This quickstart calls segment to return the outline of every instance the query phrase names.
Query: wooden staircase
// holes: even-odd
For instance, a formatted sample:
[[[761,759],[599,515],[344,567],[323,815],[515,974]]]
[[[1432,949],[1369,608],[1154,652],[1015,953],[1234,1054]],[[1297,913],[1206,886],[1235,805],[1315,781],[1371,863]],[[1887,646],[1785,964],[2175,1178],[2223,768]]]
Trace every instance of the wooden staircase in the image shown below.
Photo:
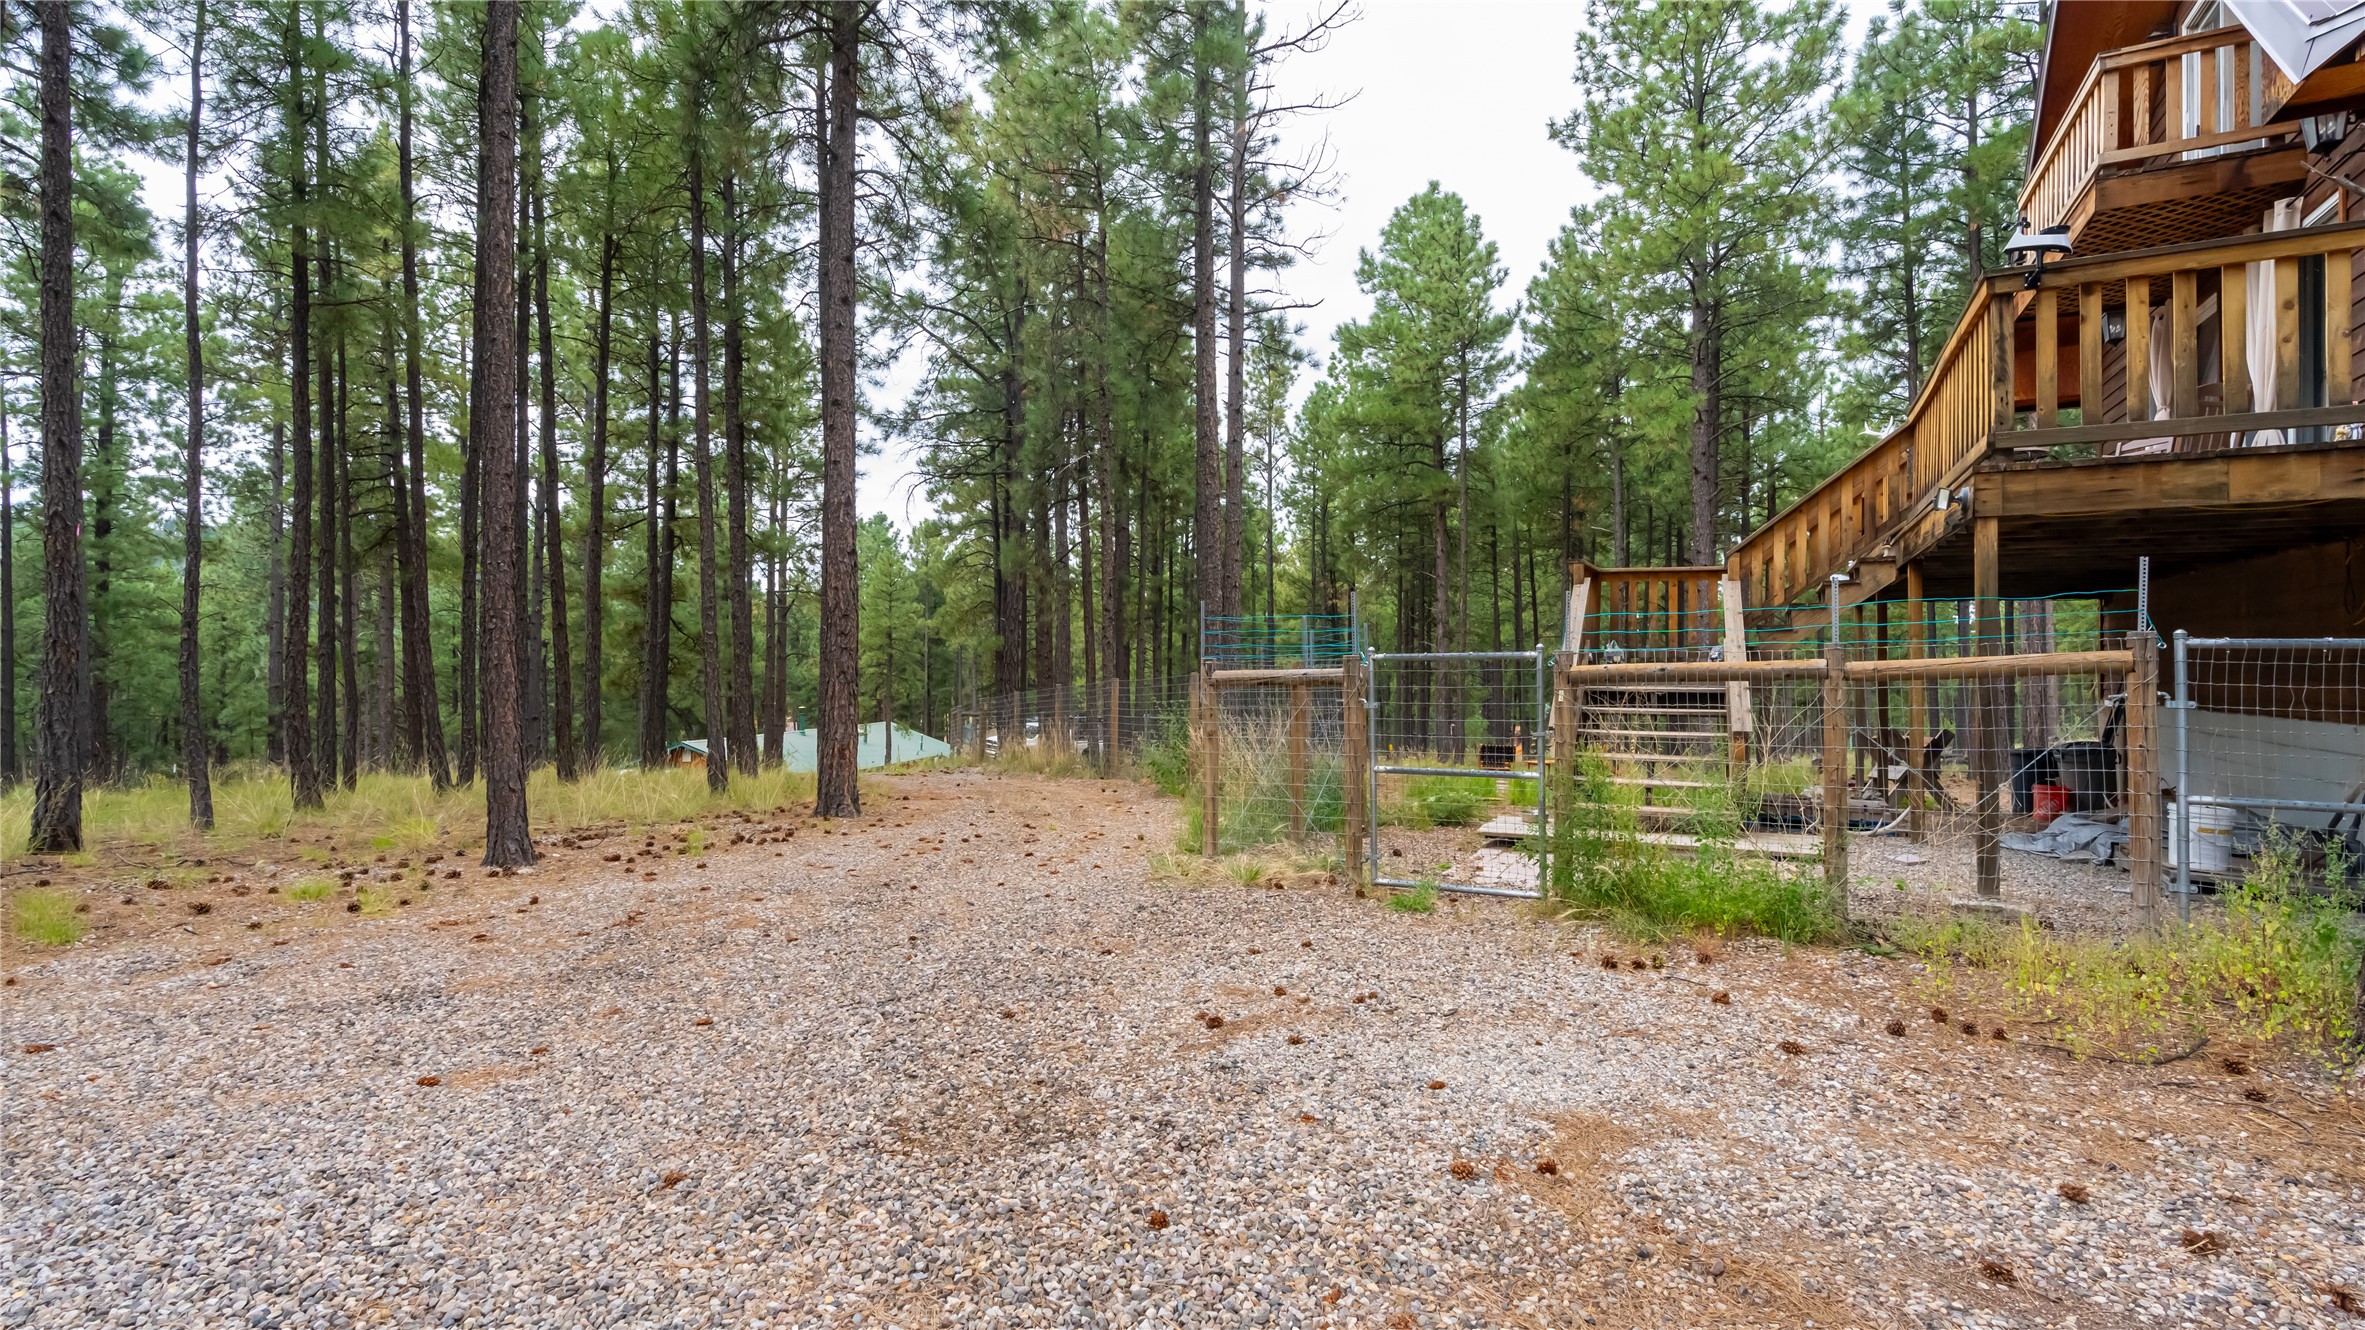
[[[1564,737],[1563,752],[1592,751],[1609,762],[1612,783],[1640,790],[1646,818],[1681,818],[1688,811],[1674,792],[1707,787],[1737,771],[1754,725],[1747,685],[1687,684],[1562,691],[1557,701],[1555,723]],[[1746,659],[1748,647],[1740,583],[1728,577],[1699,578],[1699,570],[1586,569],[1569,593],[1562,647],[1563,662],[1574,663],[1590,649],[1589,631],[1601,636],[1594,624],[1607,604],[1664,606],[1666,622],[1643,628],[1653,651],[1699,659]],[[1702,591],[1713,585],[1713,607]],[[1615,586],[1615,600],[1603,593]]]
[[[1821,594],[1806,604],[1748,610],[1745,623],[1761,645],[1782,645],[1807,641],[1830,629],[1832,584],[1827,582]],[[1884,544],[1847,564],[1846,580],[1837,583],[1838,608],[1845,611],[1878,598],[1902,577],[1903,567],[1893,547]]]

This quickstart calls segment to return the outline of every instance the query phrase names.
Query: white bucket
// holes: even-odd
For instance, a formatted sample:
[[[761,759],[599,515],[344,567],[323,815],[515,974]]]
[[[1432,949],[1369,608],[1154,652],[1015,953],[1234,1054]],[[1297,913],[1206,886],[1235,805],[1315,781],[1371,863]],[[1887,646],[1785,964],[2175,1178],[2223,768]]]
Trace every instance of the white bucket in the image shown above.
[[[2228,873],[2232,867],[2235,832],[2239,819],[2236,809],[2208,804],[2194,804],[2192,814],[2192,867],[2196,872]],[[2172,869],[2179,867],[2184,838],[2182,828],[2183,804],[2178,802],[2167,806],[2168,866]]]

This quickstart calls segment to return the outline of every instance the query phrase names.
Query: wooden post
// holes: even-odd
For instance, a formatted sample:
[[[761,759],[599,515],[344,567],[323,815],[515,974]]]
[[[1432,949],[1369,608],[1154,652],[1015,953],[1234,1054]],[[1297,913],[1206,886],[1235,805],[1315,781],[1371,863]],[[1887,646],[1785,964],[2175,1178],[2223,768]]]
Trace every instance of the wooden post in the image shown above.
[[[2079,364],[2078,399],[2083,423],[2100,423],[2102,419],[2103,347],[2103,322],[2105,317],[2101,285],[2089,283],[2080,287],[2079,316]]]
[[[1822,748],[1822,853],[1826,882],[1837,895],[1842,909],[1845,913],[1847,884],[1846,843],[1848,816],[1848,722],[1845,674],[1846,650],[1836,642],[1826,646],[1824,656]]]
[[[1565,594],[1563,636],[1557,661],[1551,759],[1574,777],[1575,748],[1582,707],[1581,697],[1569,679],[1568,671],[1579,661],[1586,619],[1593,597],[1593,583],[1589,575],[1573,582]]]
[[[1211,858],[1219,855],[1220,781],[1220,694],[1209,682],[1204,670],[1192,676],[1194,711],[1198,719],[1202,796],[1202,854]]]
[[[2297,409],[2300,405],[2300,343],[2299,259],[2278,259],[2273,263],[2277,377],[2274,409]]]
[[[2153,419],[2154,397],[2158,386],[2151,383],[2149,350],[2150,334],[2150,278],[2136,277],[2126,281],[2124,360],[2126,418],[2129,422]]]
[[[2199,356],[2197,273],[2189,270],[2175,273],[2171,276],[2170,345],[2171,382],[2168,393],[2172,415],[2180,419],[2199,415]]]
[[[1369,776],[1368,732],[1366,684],[1363,662],[1359,655],[1349,654],[1342,663],[1342,730],[1340,779],[1342,787],[1341,851],[1346,873],[1358,886],[1368,885],[1366,871],[1367,796]]]
[[[2220,268],[2220,368],[2222,412],[2232,414],[2253,410],[2251,374],[2247,357],[2247,265],[2236,264]]]
[[[2036,379],[2035,428],[2054,428],[2058,423],[2059,390],[2058,293],[2054,288],[2044,288],[2037,292],[2034,303],[2035,325],[2035,375]]]
[[[1304,683],[1292,684],[1288,738],[1290,771],[1290,835],[1293,840],[1302,838],[1305,833],[1309,763],[1309,738],[1311,703],[1310,687]]]
[[[2155,928],[2160,918],[2163,838],[2157,740],[2158,730],[2158,642],[2149,629],[2139,626],[2127,639],[2135,661],[2127,679],[2125,736],[2130,845],[2131,894],[2139,928]]]
[[[1910,810],[1907,824],[1914,839],[1921,840],[1928,834],[1935,774],[1929,770],[1925,752],[1930,736],[1927,680],[1917,676],[1909,682],[1907,690],[1907,728]],[[1930,624],[1923,568],[1919,560],[1906,565],[1906,591],[1908,614],[1906,638],[1908,657],[1916,660],[1928,658]]]
[[[1728,779],[1737,790],[1745,775],[1754,727],[1751,685],[1745,681],[1735,680],[1727,682],[1728,742]],[[1745,661],[1747,654],[1743,584],[1739,578],[1727,577],[1718,582],[1723,624],[1723,658],[1729,662]]]
[[[2333,251],[2324,255],[2325,271],[2324,289],[2325,309],[2323,346],[2326,370],[2326,399],[2332,405],[2344,404],[2354,399],[2351,338],[2351,295],[2354,251]]]
[[[1981,898],[2000,898],[2000,841],[2004,820],[2001,786],[2006,783],[2002,747],[2002,695],[2009,682],[2000,678],[1969,682],[1974,697],[1974,776],[1977,786],[1976,820],[1977,824],[1976,859],[1977,891]],[[2001,646],[2000,553],[2000,518],[1988,515],[1974,516],[1974,587],[1979,654],[1996,654]]]

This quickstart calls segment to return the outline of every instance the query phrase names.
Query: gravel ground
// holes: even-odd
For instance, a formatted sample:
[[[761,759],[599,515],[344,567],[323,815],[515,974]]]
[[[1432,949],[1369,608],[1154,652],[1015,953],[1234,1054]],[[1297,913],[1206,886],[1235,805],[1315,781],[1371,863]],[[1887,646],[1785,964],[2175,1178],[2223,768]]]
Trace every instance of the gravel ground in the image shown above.
[[[709,864],[463,882],[437,894],[434,911],[140,938],[10,963],[0,1064],[0,1325],[341,1326],[1271,1325],[1414,1326],[2339,1326],[2338,1289],[2365,1290],[2365,1130],[2354,1104],[2305,1068],[2231,1072],[2207,1055],[2152,1069],[2067,1060],[2016,1024],[2003,1042],[1933,1023],[1906,962],[1756,943],[1648,957],[1501,902],[1451,900],[1432,916],[1398,915],[1306,875],[1285,888],[1149,878],[1150,852],[1172,844],[1172,808],[1131,787],[933,772],[892,782],[857,835],[765,823]]]

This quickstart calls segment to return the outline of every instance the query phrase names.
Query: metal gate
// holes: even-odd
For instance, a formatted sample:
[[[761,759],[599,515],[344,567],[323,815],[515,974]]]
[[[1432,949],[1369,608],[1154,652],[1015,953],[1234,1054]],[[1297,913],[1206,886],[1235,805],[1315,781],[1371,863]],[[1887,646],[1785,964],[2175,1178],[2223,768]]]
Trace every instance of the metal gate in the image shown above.
[[[1546,875],[1546,783],[1544,777],[1549,721],[1551,656],[1541,648],[1517,652],[1375,653],[1367,655],[1368,765],[1366,795],[1368,880],[1378,887],[1526,898],[1542,897]]]

